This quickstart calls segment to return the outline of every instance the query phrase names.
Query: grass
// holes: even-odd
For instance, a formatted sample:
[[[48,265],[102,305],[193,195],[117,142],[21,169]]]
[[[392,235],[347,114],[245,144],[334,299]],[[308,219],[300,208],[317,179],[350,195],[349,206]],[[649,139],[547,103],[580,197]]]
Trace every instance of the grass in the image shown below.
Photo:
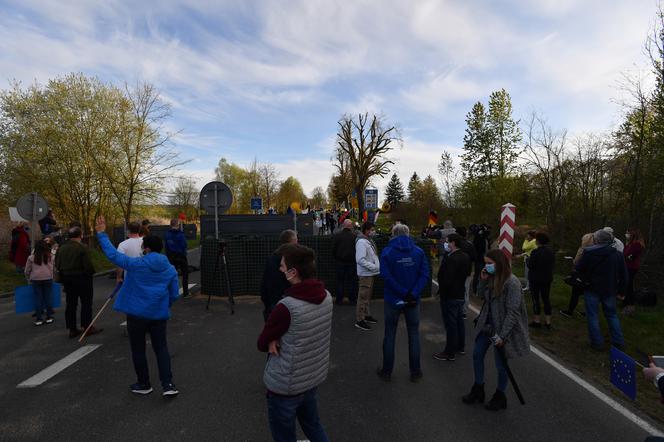
[[[609,351],[597,352],[590,349],[586,322],[585,318],[577,314],[574,318],[570,319],[559,314],[559,310],[568,308],[571,289],[563,280],[565,274],[556,274],[551,290],[551,301],[553,309],[552,330],[530,330],[531,339],[537,345],[563,361],[566,366],[582,374],[586,378],[610,391],[619,400],[630,402],[623,393],[616,389],[609,381],[610,371]],[[654,307],[645,307],[637,306],[637,312],[632,316],[625,316],[619,313],[619,317],[626,342],[626,352],[638,362],[643,363],[642,353],[653,355],[664,355],[664,306],[660,305]],[[641,373],[641,369],[637,365],[637,398],[632,404],[638,409],[659,422],[664,424],[664,409],[660,401],[660,394],[651,382],[645,380]],[[605,343],[609,343],[607,323],[600,312],[600,325],[605,338]],[[523,276],[523,261],[519,260],[514,263],[514,273],[518,276]],[[532,314],[532,304],[530,296],[526,296],[529,314]],[[576,311],[585,311],[582,297]]]

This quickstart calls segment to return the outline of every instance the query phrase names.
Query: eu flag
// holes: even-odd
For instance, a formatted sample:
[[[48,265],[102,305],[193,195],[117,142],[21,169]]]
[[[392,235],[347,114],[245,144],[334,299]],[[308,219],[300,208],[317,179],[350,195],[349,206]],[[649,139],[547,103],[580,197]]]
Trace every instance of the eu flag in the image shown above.
[[[35,312],[35,297],[32,285],[23,285],[15,288],[15,312],[18,314],[30,312]],[[61,307],[61,285],[57,283],[53,283],[51,297],[52,308]]]
[[[634,360],[626,354],[614,347],[612,347],[610,351],[611,365],[611,373],[610,380],[612,384],[626,395],[632,400],[635,400],[636,396],[636,365]]]

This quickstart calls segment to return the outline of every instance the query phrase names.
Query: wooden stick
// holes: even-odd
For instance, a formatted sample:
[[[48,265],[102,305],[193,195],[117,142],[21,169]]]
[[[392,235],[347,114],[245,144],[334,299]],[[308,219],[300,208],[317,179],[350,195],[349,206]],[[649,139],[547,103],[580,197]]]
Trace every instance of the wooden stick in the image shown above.
[[[86,329],[77,342],[81,343],[84,338],[95,322],[101,314],[111,300],[112,298],[109,297],[104,304],[90,324]]]

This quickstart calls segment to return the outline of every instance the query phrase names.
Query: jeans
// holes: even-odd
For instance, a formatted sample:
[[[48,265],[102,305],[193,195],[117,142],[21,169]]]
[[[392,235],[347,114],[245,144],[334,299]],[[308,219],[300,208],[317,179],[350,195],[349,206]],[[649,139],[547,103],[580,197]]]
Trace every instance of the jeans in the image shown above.
[[[453,355],[464,350],[465,344],[465,322],[463,318],[463,314],[464,300],[458,299],[441,299],[441,308],[442,316],[446,332],[446,345],[443,352],[449,355]]]
[[[397,328],[399,317],[403,312],[406,321],[408,336],[409,358],[409,365],[411,374],[417,374],[421,373],[420,358],[419,319],[419,302],[417,306],[400,308],[394,306],[388,302],[384,302],[384,318],[385,324],[384,328],[383,351],[383,365],[382,369],[384,373],[391,374],[393,370],[395,353],[395,344]]]
[[[51,318],[54,314],[51,301],[53,285],[53,279],[47,280],[32,280],[31,283],[33,289],[35,304],[35,310],[36,320],[38,321],[42,320],[43,311],[46,309],[47,317]]]
[[[188,285],[188,280],[189,268],[188,261],[186,253],[184,254],[169,252],[168,251],[167,255],[169,262],[177,269],[175,270],[180,270],[182,277],[182,288],[183,296],[188,296],[189,292]]]
[[[317,409],[317,388],[315,387],[297,396],[280,396],[268,392],[267,396],[269,424],[273,440],[277,442],[294,442],[297,440],[296,433],[296,416],[306,437],[312,442],[326,442],[329,440],[320,422]]]
[[[487,352],[490,347],[495,347],[490,339],[484,334],[480,332],[475,341],[475,345],[473,353],[473,364],[475,380],[475,384],[484,385],[484,360]],[[494,357],[498,380],[497,383],[497,390],[505,393],[508,383],[508,377],[507,372],[498,348],[494,348]]]
[[[600,330],[599,319],[599,305],[601,304],[608,326],[612,343],[618,346],[624,346],[624,338],[621,329],[619,320],[616,311],[616,296],[610,296],[601,297],[590,291],[586,291],[584,294],[585,305],[589,336],[592,345],[600,348],[603,344],[603,337]]]
[[[62,277],[62,281],[66,295],[66,307],[65,312],[66,328],[73,330],[77,330],[77,325],[76,316],[79,297],[81,304],[80,323],[82,328],[86,328],[91,323],[92,319],[93,282],[92,275],[72,275]]]
[[[544,314],[550,316],[552,313],[552,309],[550,301],[550,292],[551,282],[546,283],[536,282],[531,281],[529,284],[531,295],[532,293],[533,305],[533,315],[540,315],[540,296],[542,300],[544,305]]]
[[[159,370],[159,375],[162,386],[165,387],[172,382],[171,364],[169,351],[167,346],[166,333],[167,320],[153,320],[127,315],[127,329],[129,336],[133,362],[137,378],[138,383],[143,384],[149,384],[149,373],[146,355],[146,344],[145,337],[146,333],[150,334],[151,343],[156,356]]]
[[[337,281],[336,290],[336,304],[342,304],[345,293],[348,297],[349,301],[352,304],[357,302],[358,288],[358,280],[356,271],[357,269],[355,263],[346,263],[336,262],[336,277]]]

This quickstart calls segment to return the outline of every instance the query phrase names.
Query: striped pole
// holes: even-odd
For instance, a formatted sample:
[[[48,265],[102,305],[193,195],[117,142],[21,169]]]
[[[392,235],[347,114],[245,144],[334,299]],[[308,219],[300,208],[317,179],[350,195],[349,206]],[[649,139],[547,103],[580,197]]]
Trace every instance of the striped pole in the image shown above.
[[[500,233],[498,242],[499,244],[499,248],[507,257],[511,261],[513,252],[514,232],[515,226],[516,206],[510,203],[508,203],[502,206],[500,226]]]

